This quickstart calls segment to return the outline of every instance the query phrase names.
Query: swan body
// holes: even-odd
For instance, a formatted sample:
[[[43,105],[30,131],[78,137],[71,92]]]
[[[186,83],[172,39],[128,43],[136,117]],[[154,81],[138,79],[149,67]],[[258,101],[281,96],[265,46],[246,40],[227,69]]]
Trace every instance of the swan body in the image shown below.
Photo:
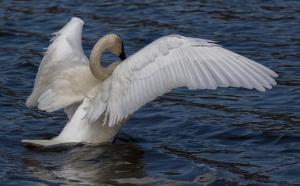
[[[40,109],[50,112],[62,109],[67,113],[69,121],[58,136],[50,140],[23,140],[23,143],[39,146],[46,146],[72,142],[97,143],[112,142],[114,138],[122,126],[133,113],[148,102],[178,87],[186,87],[192,90],[197,89],[215,89],[219,87],[239,87],[264,91],[277,84],[273,77],[279,76],[268,68],[240,55],[225,49],[221,46],[212,41],[175,35],[164,36],[156,40],[126,59],[124,51],[123,42],[120,37],[114,34],[109,34],[101,38],[94,46],[89,59],[84,55],[81,44],[81,33],[84,22],[78,18],[72,18],[61,30],[57,32],[44,57],[38,71],[33,91],[25,104],[29,107],[36,106]],[[118,56],[124,61],[120,63],[114,63],[104,69],[99,62],[101,54],[106,50]]]

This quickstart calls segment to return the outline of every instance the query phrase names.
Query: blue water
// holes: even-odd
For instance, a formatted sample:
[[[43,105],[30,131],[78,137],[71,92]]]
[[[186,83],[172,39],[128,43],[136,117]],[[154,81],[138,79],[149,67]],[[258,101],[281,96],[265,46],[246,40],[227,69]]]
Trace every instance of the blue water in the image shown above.
[[[292,185],[300,183],[300,28],[300,0],[250,1],[227,0],[223,1],[180,1],[176,2],[166,1],[137,1],[130,3],[126,1],[100,1],[94,0],[84,1],[74,0],[70,1],[62,0],[42,1],[2,0],[0,8],[0,179],[1,185],[102,185],[234,185]],[[256,91],[233,88],[208,91],[189,91],[183,88],[178,89],[151,102],[135,113],[118,135],[114,144],[109,145],[91,146],[80,145],[71,147],[38,150],[25,148],[19,141],[24,138],[49,138],[58,134],[67,121],[64,112],[46,113],[35,109],[31,110],[25,107],[24,103],[31,91],[37,70],[52,33],[58,30],[73,16],[81,17],[85,22],[83,34],[83,44],[87,55],[96,40],[105,34],[113,32],[122,36],[125,41],[125,51],[130,55],[155,39],[161,36],[174,33],[189,36],[215,40],[225,47],[250,58],[274,70],[279,74],[278,85],[269,91],[262,93]],[[108,60],[116,58],[108,56]]]

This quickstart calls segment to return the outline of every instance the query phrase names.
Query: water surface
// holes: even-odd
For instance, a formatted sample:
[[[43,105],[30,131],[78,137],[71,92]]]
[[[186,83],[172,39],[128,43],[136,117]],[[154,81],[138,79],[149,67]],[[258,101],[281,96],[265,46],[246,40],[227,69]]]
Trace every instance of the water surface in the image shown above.
[[[130,3],[126,1],[70,1],[6,0],[1,2],[0,11],[0,127],[0,182],[4,185],[33,185],[37,184],[56,185],[97,185],[101,184],[116,185],[225,185],[292,185],[300,183],[300,22],[300,2],[295,0],[258,1],[175,1],[137,1]],[[73,16],[81,17],[85,22],[83,34],[83,43],[86,54],[88,54],[96,40],[105,34],[113,32],[122,36],[125,41],[125,51],[130,55],[157,38],[169,34],[177,34],[214,40],[225,47],[250,58],[276,71],[280,76],[277,80],[279,85],[270,91],[263,93],[251,90],[232,88],[227,89],[190,91],[180,88],[151,102],[135,113],[118,135],[114,144],[98,146],[81,145],[61,148],[37,150],[25,148],[19,141],[24,138],[47,138],[57,135],[67,120],[63,112],[47,113],[41,111],[27,109],[24,104],[31,91],[37,70],[52,33],[58,30]],[[106,60],[116,60],[109,55]]]

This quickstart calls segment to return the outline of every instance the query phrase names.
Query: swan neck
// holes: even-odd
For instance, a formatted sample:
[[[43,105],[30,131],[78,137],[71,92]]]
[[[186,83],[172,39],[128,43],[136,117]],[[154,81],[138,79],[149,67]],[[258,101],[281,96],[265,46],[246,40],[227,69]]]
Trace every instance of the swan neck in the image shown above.
[[[111,69],[107,68],[105,68],[101,65],[101,61],[100,60],[103,52],[109,47],[110,47],[111,43],[109,42],[108,41],[106,37],[101,37],[103,38],[99,39],[93,48],[91,52],[90,59],[90,69],[95,78],[100,79],[98,80],[103,80],[110,76],[112,72]]]

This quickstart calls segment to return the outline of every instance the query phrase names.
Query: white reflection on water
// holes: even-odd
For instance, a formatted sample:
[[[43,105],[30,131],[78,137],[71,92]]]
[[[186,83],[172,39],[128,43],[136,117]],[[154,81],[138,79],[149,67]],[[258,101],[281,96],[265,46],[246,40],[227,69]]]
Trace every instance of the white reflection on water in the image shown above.
[[[144,176],[143,151],[136,146],[128,144],[115,144],[111,145],[91,146],[81,146],[73,147],[70,149],[64,149],[61,147],[56,147],[52,149],[45,149],[37,150],[36,155],[32,156],[24,157],[22,162],[24,167],[36,178],[41,180],[45,180],[51,183],[63,183],[67,184],[76,183],[86,184],[113,183],[112,179],[129,178],[140,178]]]

